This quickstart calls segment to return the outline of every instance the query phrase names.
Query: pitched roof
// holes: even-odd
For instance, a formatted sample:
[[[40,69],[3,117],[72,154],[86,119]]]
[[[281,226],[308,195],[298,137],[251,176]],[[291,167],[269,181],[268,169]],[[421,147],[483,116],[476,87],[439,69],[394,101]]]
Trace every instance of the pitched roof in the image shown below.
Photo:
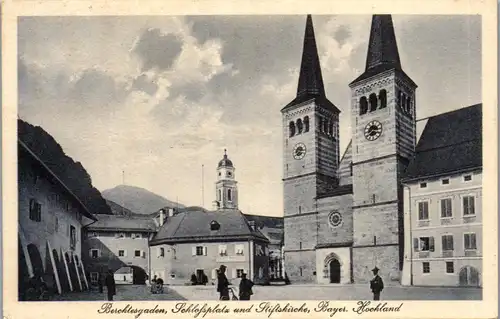
[[[256,215],[244,214],[245,218],[249,221],[254,221],[256,226],[260,228],[264,227],[275,228],[283,228],[284,226],[284,218],[282,217],[274,217],[270,216]]]
[[[296,98],[282,109],[282,111],[312,99],[315,99],[315,103],[339,113],[340,112],[337,107],[326,98],[319,57],[315,37],[313,24],[311,15],[307,15],[301,63],[297,92]]]
[[[158,244],[166,242],[192,242],[207,241],[240,240],[255,239],[267,242],[268,240],[258,229],[252,230],[248,222],[244,216],[239,210],[229,209],[222,209],[217,211],[195,210],[191,210],[178,213],[169,219],[167,223],[162,226],[151,242],[153,244]],[[211,230],[210,225],[213,220],[220,224],[219,230]]]
[[[406,171],[404,179],[406,181],[444,175],[461,171],[482,168],[482,103],[467,107],[438,115],[429,118],[416,148],[416,152]]]
[[[90,225],[88,228],[89,231],[135,231],[154,232],[156,228],[154,221],[150,218],[131,217],[127,216],[115,215],[107,215],[101,214],[97,216],[99,220],[95,223]]]
[[[95,215],[91,213],[88,209],[82,202],[62,181],[34,152],[30,150],[30,149],[25,143],[18,139],[18,150],[19,154],[26,154],[40,166],[55,182],[61,186],[61,187],[69,196],[81,209],[81,213],[85,216],[95,221],[97,220]]]

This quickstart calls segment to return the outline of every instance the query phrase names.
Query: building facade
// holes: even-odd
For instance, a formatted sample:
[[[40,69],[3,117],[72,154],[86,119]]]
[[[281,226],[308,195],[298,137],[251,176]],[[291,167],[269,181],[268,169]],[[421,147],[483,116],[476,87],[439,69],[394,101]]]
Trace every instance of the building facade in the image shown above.
[[[476,105],[430,118],[420,140],[414,161],[410,165],[405,182],[405,259],[402,283],[406,285],[447,286],[482,286],[482,179],[481,124],[482,118],[481,105]],[[450,128],[450,134],[437,134],[444,127]],[[442,161],[446,158],[451,160]]]
[[[340,284],[368,282],[372,277],[371,269],[376,266],[385,282],[401,282],[405,254],[404,195],[402,182],[409,170],[409,165],[420,165],[421,158],[414,156],[417,143],[416,122],[416,83],[405,73],[401,63],[391,15],[373,15],[369,38],[365,71],[349,84],[351,91],[350,111],[352,137],[343,157],[339,158],[339,109],[326,97],[311,16],[307,16],[301,66],[296,97],[281,110],[283,130],[283,168],[285,245],[284,252],[286,273],[292,282],[308,282]],[[431,133],[437,136],[457,134],[450,126],[443,126],[442,130]]]
[[[88,273],[91,283],[96,284],[110,269],[115,275],[115,280],[119,283],[145,284],[150,276],[150,258],[149,241],[156,230],[156,226],[152,218],[144,217],[144,218],[113,215],[97,215],[98,221],[85,229],[85,237],[83,243],[83,254]]]
[[[27,294],[30,278],[41,278],[47,285],[50,290],[59,294],[72,291],[80,291],[88,288],[88,280],[82,258],[81,246],[82,242],[82,228],[96,221],[96,217],[88,211],[85,206],[71,191],[23,142],[18,141],[18,210],[19,273],[19,300],[25,300],[30,298]]]

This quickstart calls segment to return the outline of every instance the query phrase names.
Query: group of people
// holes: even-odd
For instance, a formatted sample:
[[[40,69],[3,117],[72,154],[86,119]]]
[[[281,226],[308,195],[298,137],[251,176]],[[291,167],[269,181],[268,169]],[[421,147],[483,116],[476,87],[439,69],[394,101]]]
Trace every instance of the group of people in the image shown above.
[[[219,292],[219,300],[230,300],[229,292],[232,291],[229,287],[229,282],[225,274],[227,268],[225,265],[221,265],[217,272],[217,292]],[[246,274],[244,272],[241,276],[239,287],[239,300],[250,300],[251,295],[253,295],[253,291],[252,288],[254,284],[251,280],[248,279]],[[233,297],[237,297],[233,293]]]

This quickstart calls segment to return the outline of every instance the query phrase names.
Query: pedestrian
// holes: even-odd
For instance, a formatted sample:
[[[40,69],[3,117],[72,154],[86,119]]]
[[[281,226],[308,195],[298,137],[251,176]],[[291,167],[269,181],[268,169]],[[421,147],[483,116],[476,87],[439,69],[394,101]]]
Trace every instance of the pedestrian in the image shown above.
[[[107,293],[108,301],[113,301],[113,296],[116,295],[116,286],[113,273],[111,270],[108,270],[108,273],[106,277],[105,282],[107,289]]]
[[[375,266],[372,270],[374,277],[370,282],[370,289],[372,290],[373,294],[373,300],[380,300],[380,294],[381,292],[384,288],[384,286],[382,278],[378,275],[379,269]]]
[[[104,274],[99,274],[98,281],[98,283],[99,293],[103,293],[103,282]]]
[[[229,283],[227,278],[225,274],[226,269],[226,265],[221,265],[219,269],[218,275],[217,292],[219,292],[220,296],[220,300],[229,300]]]
[[[247,279],[247,276],[244,272],[241,276],[241,280],[239,286],[239,299],[242,300],[250,300],[251,295],[253,295],[253,291],[252,288],[254,284],[251,280]]]

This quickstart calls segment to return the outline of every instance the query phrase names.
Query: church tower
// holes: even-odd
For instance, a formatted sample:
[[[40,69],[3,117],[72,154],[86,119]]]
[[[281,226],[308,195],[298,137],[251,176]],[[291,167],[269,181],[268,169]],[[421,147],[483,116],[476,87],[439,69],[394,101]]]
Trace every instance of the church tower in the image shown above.
[[[403,204],[402,187],[400,181],[410,159],[414,153],[416,141],[415,94],[417,86],[403,70],[400,61],[392,19],[390,15],[374,15],[372,19],[365,71],[349,85],[351,89],[352,149],[353,169],[353,272],[354,282],[366,282],[372,275],[370,270],[376,265],[381,271],[381,276],[390,281],[399,280],[404,255],[403,218]]]
[[[235,169],[232,162],[227,155],[226,150],[224,150],[224,154],[223,159],[219,161],[217,169],[216,194],[216,200],[214,203],[214,208],[219,209],[238,209],[238,199],[237,182],[235,179]]]
[[[312,17],[307,15],[302,58],[296,98],[282,109],[283,141],[283,164],[285,247],[286,271],[290,279],[295,282],[313,282],[316,278],[315,253],[314,249],[317,243],[316,198],[320,193],[325,192],[338,185],[338,179],[336,174],[339,162],[339,109],[326,98],[313,26]]]

